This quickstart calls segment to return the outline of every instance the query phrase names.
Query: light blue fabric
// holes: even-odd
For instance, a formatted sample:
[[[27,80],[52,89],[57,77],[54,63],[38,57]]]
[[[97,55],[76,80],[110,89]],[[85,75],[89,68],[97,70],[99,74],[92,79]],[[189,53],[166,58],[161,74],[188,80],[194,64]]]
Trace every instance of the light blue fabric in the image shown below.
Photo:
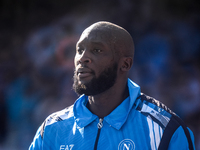
[[[140,111],[136,109],[138,104],[137,97],[140,96],[140,87],[133,82],[128,78],[129,97],[124,100],[114,111],[104,118],[103,123],[103,127],[101,128],[100,135],[98,142],[98,150],[143,150],[141,149],[150,150],[157,150],[164,131],[164,127],[161,127],[157,122],[142,113],[150,112],[150,113],[154,112],[159,113],[159,111],[155,110],[147,105],[144,104]],[[44,128],[43,139],[41,136],[41,126],[36,134],[32,144],[30,145],[29,150],[93,150],[98,130],[97,125],[99,121],[99,118],[88,110],[86,106],[88,100],[88,96],[82,95],[75,103],[74,105],[68,108],[50,115],[46,120]],[[174,134],[172,138],[170,143],[169,150],[188,149],[187,139],[182,128],[180,126]],[[171,119],[164,116],[166,120]],[[163,115],[163,112],[158,115]]]

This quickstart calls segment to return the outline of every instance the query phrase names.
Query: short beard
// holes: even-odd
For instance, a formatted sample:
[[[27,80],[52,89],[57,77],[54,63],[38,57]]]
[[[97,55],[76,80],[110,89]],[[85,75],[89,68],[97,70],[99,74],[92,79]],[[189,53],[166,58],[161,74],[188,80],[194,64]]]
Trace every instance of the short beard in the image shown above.
[[[73,86],[74,91],[79,95],[86,94],[84,95],[91,96],[96,95],[101,93],[107,90],[113,86],[115,84],[117,76],[117,72],[118,64],[116,63],[112,66],[107,68],[102,72],[98,78],[94,77],[91,81],[85,84],[78,84],[78,79],[76,71],[74,73],[74,78],[73,76],[74,81]]]

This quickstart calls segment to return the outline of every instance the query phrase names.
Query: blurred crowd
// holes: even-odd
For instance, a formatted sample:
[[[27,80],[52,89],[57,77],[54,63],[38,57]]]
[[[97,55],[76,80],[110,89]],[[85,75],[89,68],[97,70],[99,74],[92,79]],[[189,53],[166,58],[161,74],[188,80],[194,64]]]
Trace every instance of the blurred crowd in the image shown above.
[[[78,5],[63,15],[54,20],[47,25],[32,30],[26,34],[26,38],[20,41],[18,35],[12,36],[12,44],[8,43],[4,43],[0,46],[7,51],[1,51],[0,72],[0,115],[1,119],[0,128],[0,150],[23,150],[27,149],[31,142],[37,129],[47,116],[72,104],[78,98],[72,89],[74,65],[75,45],[80,35],[85,28],[94,22],[103,20],[115,23],[127,29],[132,36],[135,44],[135,49],[134,64],[130,72],[130,78],[141,86],[141,91],[161,101],[167,105],[183,119],[193,132],[195,136],[196,148],[200,150],[200,48],[200,14],[190,10],[193,5],[193,1],[188,3],[184,2],[165,0],[161,1],[145,0],[137,0],[133,2],[130,0],[115,0],[101,1],[97,0],[95,1],[87,1]]]

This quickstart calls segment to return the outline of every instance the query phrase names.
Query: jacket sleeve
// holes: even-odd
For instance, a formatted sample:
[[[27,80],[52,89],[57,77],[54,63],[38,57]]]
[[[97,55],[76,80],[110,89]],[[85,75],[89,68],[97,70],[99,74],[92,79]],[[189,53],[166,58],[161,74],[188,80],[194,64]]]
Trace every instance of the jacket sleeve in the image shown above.
[[[189,145],[188,140],[182,127],[180,126],[174,133],[170,141],[169,145],[168,150],[175,150],[179,149],[184,150],[190,150],[189,147]],[[194,136],[191,130],[188,128],[192,142],[194,150],[195,150],[194,137]]]
[[[32,143],[31,144],[29,148],[29,150],[42,150],[42,143],[41,130],[42,127],[38,127],[40,128],[38,129]]]

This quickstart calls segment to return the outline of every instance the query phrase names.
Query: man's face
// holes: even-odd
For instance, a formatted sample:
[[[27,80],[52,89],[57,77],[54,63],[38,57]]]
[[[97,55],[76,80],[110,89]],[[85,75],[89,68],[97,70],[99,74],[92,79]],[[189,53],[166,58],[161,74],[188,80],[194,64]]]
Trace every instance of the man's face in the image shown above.
[[[89,31],[86,30],[81,36],[81,37],[77,43],[76,49],[76,53],[74,63],[75,63],[74,80],[73,88],[79,95],[83,94],[88,95],[96,95],[101,93],[107,90],[114,85],[117,77],[118,65],[115,60],[114,53],[109,42],[110,41],[108,37],[104,32],[93,30],[94,31],[89,30]]]

